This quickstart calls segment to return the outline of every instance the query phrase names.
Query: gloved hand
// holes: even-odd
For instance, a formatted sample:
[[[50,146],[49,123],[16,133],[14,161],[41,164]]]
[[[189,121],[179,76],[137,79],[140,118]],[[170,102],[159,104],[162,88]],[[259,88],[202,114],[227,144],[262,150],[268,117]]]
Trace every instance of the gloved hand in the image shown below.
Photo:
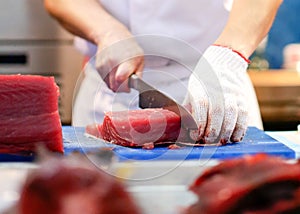
[[[112,31],[108,31],[106,35],[99,39],[98,45],[98,49],[96,57],[96,68],[102,78],[107,85],[112,91],[117,92],[129,92],[130,90],[128,87],[128,78],[132,73],[136,73],[137,75],[141,77],[144,64],[143,50],[141,48],[137,43],[130,32],[122,25],[117,24],[117,26],[111,26]]]
[[[229,141],[236,142],[242,139],[245,133],[247,126],[247,99],[244,87],[247,78],[246,70],[248,65],[245,59],[236,52],[228,48],[219,46],[210,46],[205,52],[199,61],[189,80],[188,87],[188,94],[184,103],[190,110],[198,125],[198,133],[194,133],[197,137],[197,141],[208,144],[225,144]]]

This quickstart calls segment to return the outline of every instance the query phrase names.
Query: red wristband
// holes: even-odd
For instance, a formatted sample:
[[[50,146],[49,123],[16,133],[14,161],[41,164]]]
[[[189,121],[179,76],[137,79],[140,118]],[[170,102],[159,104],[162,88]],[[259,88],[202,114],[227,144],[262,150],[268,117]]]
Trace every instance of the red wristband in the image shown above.
[[[242,54],[238,51],[231,48],[229,46],[217,44],[213,44],[213,46],[215,46],[227,48],[236,53],[241,57],[249,64],[252,62],[248,59]]]

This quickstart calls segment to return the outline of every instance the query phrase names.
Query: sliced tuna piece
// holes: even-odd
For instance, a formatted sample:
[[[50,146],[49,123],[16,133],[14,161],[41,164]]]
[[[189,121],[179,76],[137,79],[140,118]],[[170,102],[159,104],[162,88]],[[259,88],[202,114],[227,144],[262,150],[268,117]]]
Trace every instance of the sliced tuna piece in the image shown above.
[[[173,112],[165,109],[155,108],[157,109],[147,109],[124,111],[114,112],[110,112],[106,113],[104,119],[103,124],[94,126],[89,126],[86,128],[86,132],[95,136],[103,139],[112,143],[124,146],[135,147],[140,147],[144,145],[151,145],[148,143],[160,144],[167,142],[169,143],[173,141],[176,141],[178,137],[181,130],[181,121],[179,116]]]

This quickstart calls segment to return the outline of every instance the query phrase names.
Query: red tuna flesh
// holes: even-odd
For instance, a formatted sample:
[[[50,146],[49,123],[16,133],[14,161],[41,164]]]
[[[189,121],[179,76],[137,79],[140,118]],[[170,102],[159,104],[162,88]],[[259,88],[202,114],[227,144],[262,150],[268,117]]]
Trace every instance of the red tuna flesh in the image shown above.
[[[229,213],[284,213],[299,213],[300,209],[300,164],[296,163],[292,164],[287,162],[283,159],[276,157],[261,154],[252,156],[225,161],[209,169],[196,179],[190,188],[199,198],[198,202],[189,207],[185,213],[192,214],[197,213],[206,214]]]
[[[29,173],[22,190],[20,200],[18,204],[20,213],[25,214],[80,214],[84,213],[89,214],[114,214],[118,213],[131,214],[137,214],[141,213],[130,194],[126,190],[122,183],[111,175],[98,168],[86,159],[79,156],[72,155],[66,158],[51,158],[43,161],[40,165],[40,167]]]
[[[53,77],[46,77],[35,75],[0,75],[0,153],[34,152],[37,145],[42,143],[50,150],[62,153],[63,152],[62,129],[58,109],[58,103],[59,89],[55,82]]]
[[[146,109],[125,111],[113,112],[109,112],[105,114],[104,120],[102,125],[90,126],[87,127],[86,132],[93,135],[97,137],[103,138],[105,140],[118,145],[134,147],[146,145],[150,143],[159,144],[163,142],[167,142],[176,141],[178,137],[181,130],[181,120],[179,116],[173,112],[168,110],[158,108],[156,109]]]

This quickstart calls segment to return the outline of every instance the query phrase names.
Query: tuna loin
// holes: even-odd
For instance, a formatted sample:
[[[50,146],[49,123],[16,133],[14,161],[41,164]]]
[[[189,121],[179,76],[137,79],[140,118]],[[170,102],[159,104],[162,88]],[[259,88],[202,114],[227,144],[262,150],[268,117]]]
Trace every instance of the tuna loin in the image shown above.
[[[0,75],[0,153],[21,153],[34,152],[38,144],[43,144],[50,150],[63,153],[62,132],[62,128],[58,111],[58,103],[59,89],[56,84],[53,77],[46,77],[34,75]]]
[[[257,213],[261,214],[274,213],[300,213],[300,163],[288,163],[281,158],[261,154],[252,156],[225,161],[209,169],[196,179],[190,188],[199,198],[198,202],[188,207],[185,213],[191,214],[198,213],[204,214],[227,213],[247,213],[251,214]]]

